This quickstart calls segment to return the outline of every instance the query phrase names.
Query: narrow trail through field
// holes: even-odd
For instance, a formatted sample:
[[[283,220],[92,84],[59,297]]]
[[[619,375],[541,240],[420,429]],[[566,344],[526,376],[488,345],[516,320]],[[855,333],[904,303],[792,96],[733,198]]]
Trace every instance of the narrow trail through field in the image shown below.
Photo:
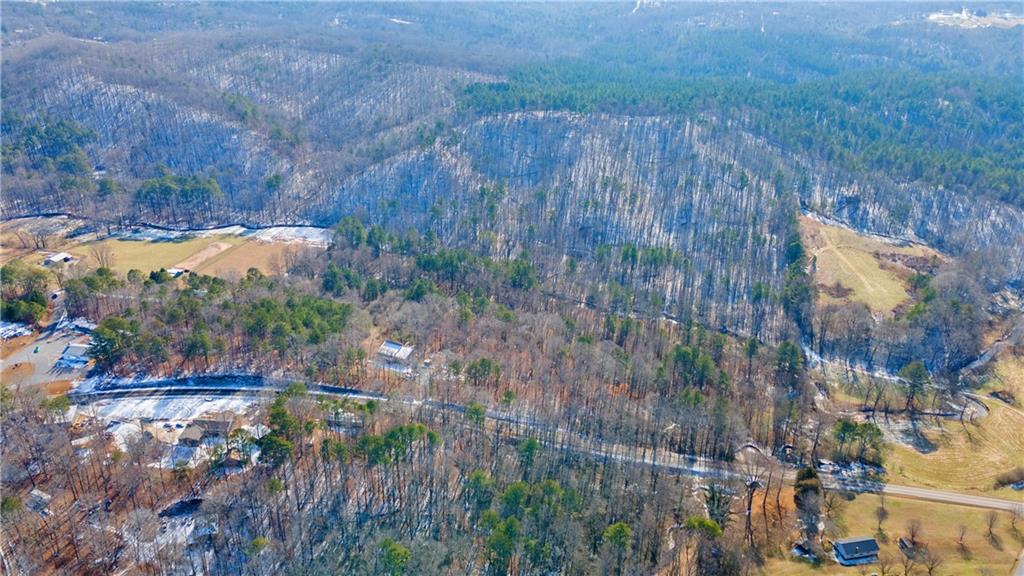
[[[194,270],[207,261],[221,253],[233,247],[232,244],[224,242],[216,242],[211,244],[184,260],[175,265],[175,268],[187,270]]]
[[[847,269],[859,279],[867,291],[873,293],[877,291],[875,286],[850,262],[840,249],[844,246],[837,245],[829,234],[827,230],[822,229],[821,234],[826,244],[815,252],[815,256],[826,251],[831,251],[840,259]]]

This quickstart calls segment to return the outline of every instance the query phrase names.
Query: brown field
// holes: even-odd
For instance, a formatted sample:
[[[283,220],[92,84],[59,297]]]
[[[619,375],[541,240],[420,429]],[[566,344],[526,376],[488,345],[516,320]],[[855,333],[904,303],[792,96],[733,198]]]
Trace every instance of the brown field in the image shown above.
[[[232,248],[232,244],[225,242],[214,242],[174,266],[176,268],[187,270],[194,270],[200,267],[202,264],[228,249]]]
[[[10,355],[30,344],[36,337],[35,335],[26,335],[4,341],[0,345],[0,359],[5,359]]]
[[[0,382],[3,382],[4,384],[15,383],[33,375],[35,371],[35,367],[33,363],[25,362],[5,366],[0,374]]]
[[[69,379],[64,379],[62,380],[54,380],[46,383],[43,387],[44,392],[49,396],[57,396],[65,394],[70,390],[73,380]]]
[[[235,246],[245,243],[246,239],[236,236],[226,236],[200,237],[169,241],[150,241],[115,239],[110,238],[96,242],[92,242],[76,246],[66,250],[74,255],[82,258],[82,264],[91,268],[96,266],[97,261],[93,253],[96,249],[109,251],[112,255],[113,269],[123,274],[132,269],[137,269],[145,273],[163,268],[172,268],[203,252],[214,244],[225,244]]]
[[[8,239],[7,234],[0,237],[0,265],[4,265],[16,259],[24,257],[34,251],[33,249],[20,246],[15,239],[14,243]]]
[[[1013,350],[1005,350],[999,356],[992,369],[991,375],[985,383],[982,390],[986,392],[1003,391],[1008,391],[1015,397],[1017,407],[1024,407],[1024,357],[1013,353]]]
[[[270,242],[229,234],[205,237],[189,237],[172,240],[136,240],[117,238],[84,241],[68,240],[57,234],[50,236],[46,251],[68,251],[79,259],[78,265],[91,270],[98,265],[97,252],[105,253],[112,262],[111,268],[122,275],[132,269],[137,269],[145,273],[163,268],[181,268],[205,274],[227,277],[244,274],[250,268],[256,268],[268,275],[281,273],[291,254],[312,248],[300,244],[284,242]],[[51,221],[37,222],[33,220],[0,223],[0,264],[19,259],[29,264],[39,265],[43,258],[43,251],[24,246],[24,242],[32,243],[31,231],[43,225],[54,227]]]

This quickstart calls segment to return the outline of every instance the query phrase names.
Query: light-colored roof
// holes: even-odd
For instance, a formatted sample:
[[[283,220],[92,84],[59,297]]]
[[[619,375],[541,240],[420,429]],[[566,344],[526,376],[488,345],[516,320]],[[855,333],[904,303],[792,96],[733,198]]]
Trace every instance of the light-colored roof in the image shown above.
[[[181,433],[178,439],[179,441],[188,440],[199,442],[203,437],[205,430],[200,426],[195,424],[191,424]]]
[[[69,343],[63,352],[63,356],[72,356],[83,357],[87,356],[91,345],[87,343]]]
[[[46,262],[59,262],[75,258],[70,254],[66,252],[60,252],[47,257],[43,260]]]
[[[378,354],[390,358],[401,360],[407,360],[413,351],[413,347],[404,345],[390,340],[385,340],[381,345],[378,351]]]
[[[32,489],[27,500],[26,505],[29,508],[35,511],[41,511],[47,508],[52,499],[52,496],[38,489]]]

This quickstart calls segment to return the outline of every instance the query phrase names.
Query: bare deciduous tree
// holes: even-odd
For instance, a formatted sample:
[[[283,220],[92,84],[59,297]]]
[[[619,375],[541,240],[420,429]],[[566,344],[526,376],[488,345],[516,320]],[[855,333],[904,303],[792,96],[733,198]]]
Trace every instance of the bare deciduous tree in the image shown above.
[[[888,576],[894,573],[892,571],[894,564],[893,557],[888,553],[883,553],[878,555],[878,570],[879,576]]]
[[[990,511],[986,517],[987,536],[991,539],[994,535],[994,530],[997,524],[998,520],[998,513],[995,511]]]
[[[108,244],[99,243],[92,246],[90,250],[90,255],[96,262],[98,267],[111,269],[115,262],[114,250]]]
[[[942,556],[931,550],[925,552],[922,558],[922,562],[927,572],[928,576],[934,576],[939,567],[943,564],[943,560]]]
[[[912,519],[907,522],[907,539],[912,547],[916,548],[919,543],[919,538],[922,531],[922,524],[920,520],[916,519]]]

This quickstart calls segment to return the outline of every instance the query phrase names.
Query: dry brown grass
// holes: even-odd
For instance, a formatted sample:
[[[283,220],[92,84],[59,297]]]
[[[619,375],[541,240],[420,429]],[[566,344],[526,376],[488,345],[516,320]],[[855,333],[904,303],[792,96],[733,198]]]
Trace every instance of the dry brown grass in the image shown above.
[[[20,362],[9,366],[5,366],[0,374],[0,380],[5,384],[13,384],[30,377],[35,373],[35,367],[33,363],[27,362]]]
[[[290,253],[300,250],[300,246],[284,243],[272,243],[255,240],[249,240],[243,244],[222,252],[210,258],[194,270],[201,273],[226,278],[236,275],[243,276],[249,268],[256,268],[265,274],[278,274],[283,272]]]
[[[815,282],[820,287],[832,287],[838,285],[850,292],[842,297],[823,292],[819,301],[825,303],[846,300],[863,302],[876,312],[889,312],[910,298],[904,280],[913,271],[901,265],[882,261],[876,253],[931,257],[938,254],[927,248],[919,246],[897,246],[872,237],[860,235],[849,229],[828,225],[807,217],[801,217],[802,236],[809,254],[815,258]]]
[[[35,340],[36,336],[34,335],[27,335],[14,338],[0,342],[0,359],[5,359],[12,354],[29,345]]]
[[[137,269],[145,273],[163,268],[172,268],[205,250],[213,244],[224,244],[235,246],[245,243],[246,239],[236,236],[226,235],[222,236],[201,237],[170,241],[150,241],[115,239],[108,239],[82,244],[66,250],[82,260],[82,265],[92,268],[98,264],[93,256],[93,246],[109,250],[113,256],[113,270],[123,274],[132,269]]]
[[[53,380],[43,385],[43,391],[49,396],[57,396],[65,394],[70,390],[73,380],[69,379],[64,379],[60,380]]]
[[[202,264],[228,249],[232,248],[232,244],[225,242],[214,242],[186,259],[176,264],[174,267],[179,269],[192,270],[199,268]]]
[[[991,373],[982,390],[988,392],[999,391],[1008,391],[1015,397],[1018,407],[1024,406],[1024,356],[1015,354],[1013,350],[1004,350],[1004,353],[1000,354],[992,369]]]
[[[999,513],[993,539],[987,536],[987,510],[923,501],[885,496],[885,504],[889,517],[883,524],[884,539],[879,539],[881,550],[893,558],[897,574],[902,574],[901,553],[896,544],[899,537],[905,536],[908,523],[912,520],[919,520],[924,528],[921,538],[931,551],[941,556],[944,562],[935,573],[942,576],[962,576],[993,574],[1009,574],[1018,553],[1024,545],[1024,523],[1018,522],[1018,532],[1011,531],[1008,513]],[[880,503],[880,496],[872,494],[862,494],[847,504],[842,516],[847,536],[877,536],[877,522],[875,513]],[[764,574],[785,576],[836,575],[856,575],[861,573],[857,567],[842,567],[835,564],[824,564],[818,567],[790,560],[771,559],[765,567]],[[957,543],[960,525],[966,526],[965,547],[962,551]],[[878,565],[871,565],[866,573],[878,572]],[[914,574],[924,574],[923,569],[919,566]]]
[[[995,478],[1001,473],[1024,465],[1024,412],[994,400],[986,400],[990,415],[977,419],[976,424],[945,421],[940,425],[922,428],[923,435],[937,447],[933,452],[923,453],[904,445],[893,445],[887,457],[886,466],[892,482],[896,483],[999,496],[1009,499],[1022,497],[1010,488],[994,489]]]

